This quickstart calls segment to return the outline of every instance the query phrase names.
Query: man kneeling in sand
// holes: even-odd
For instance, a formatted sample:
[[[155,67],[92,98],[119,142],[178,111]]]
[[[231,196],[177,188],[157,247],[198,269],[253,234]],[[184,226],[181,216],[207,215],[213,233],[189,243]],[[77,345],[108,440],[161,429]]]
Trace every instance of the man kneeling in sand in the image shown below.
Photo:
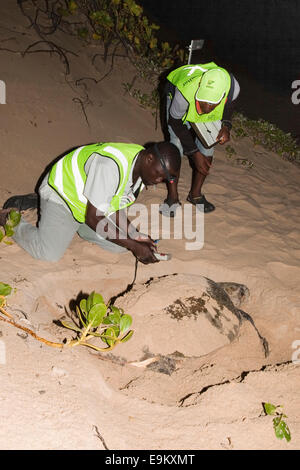
[[[157,262],[155,255],[155,244],[151,238],[136,231],[122,211],[126,207],[133,204],[144,187],[164,182],[176,181],[179,177],[181,158],[176,146],[167,142],[161,142],[146,149],[140,145],[120,143],[97,143],[77,148],[57,161],[43,180],[39,189],[40,201],[40,219],[37,227],[33,226],[22,218],[12,238],[20,246],[36,259],[51,261],[58,261],[63,255],[76,232],[84,239],[97,244],[102,248],[110,251],[119,252],[131,251],[138,260],[145,264]],[[11,208],[21,210],[37,206],[34,195],[11,197],[4,205],[4,209],[0,210],[0,225],[4,225]]]

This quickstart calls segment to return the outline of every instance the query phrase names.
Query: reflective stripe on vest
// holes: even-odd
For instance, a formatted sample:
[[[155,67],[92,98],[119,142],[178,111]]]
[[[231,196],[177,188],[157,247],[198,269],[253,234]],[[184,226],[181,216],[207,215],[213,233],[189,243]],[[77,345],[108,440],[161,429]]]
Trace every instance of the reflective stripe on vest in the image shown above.
[[[79,147],[73,154],[71,162],[72,162],[72,167],[75,183],[74,187],[77,193],[77,197],[83,204],[87,204],[87,200],[83,194],[84,182],[81,176],[78,163],[78,156],[80,152],[84,147]],[[69,203],[74,204],[74,201],[71,201],[65,193],[63,183],[63,158],[57,162],[54,183],[54,185],[63,198],[69,202]]]

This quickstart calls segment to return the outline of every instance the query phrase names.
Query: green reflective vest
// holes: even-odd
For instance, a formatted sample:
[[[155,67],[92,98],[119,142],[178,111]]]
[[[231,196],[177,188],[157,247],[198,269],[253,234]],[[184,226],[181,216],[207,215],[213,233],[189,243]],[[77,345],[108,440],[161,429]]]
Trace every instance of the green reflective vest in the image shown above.
[[[87,200],[83,193],[87,175],[85,171],[85,165],[89,157],[94,153],[98,153],[100,158],[110,157],[117,163],[119,170],[119,184],[115,196],[113,197],[108,210],[105,215],[109,215],[132,204],[134,200],[124,197],[125,188],[128,181],[133,161],[136,156],[144,147],[135,144],[113,143],[98,143],[80,147],[69,153],[59,160],[52,168],[49,174],[48,183],[59,195],[67,204],[76,220],[81,223],[85,223]],[[142,183],[140,191],[145,187]]]
[[[191,65],[185,65],[178,68],[171,72],[167,77],[167,78],[173,85],[177,87],[189,104],[186,114],[182,118],[183,122],[187,121],[192,122],[204,122],[221,120],[223,115],[224,108],[231,85],[231,81],[229,73],[224,69],[218,66],[213,62],[205,64]],[[203,73],[214,68],[219,68],[225,72],[228,80],[225,96],[212,112],[201,115],[197,113],[195,102],[195,97]]]

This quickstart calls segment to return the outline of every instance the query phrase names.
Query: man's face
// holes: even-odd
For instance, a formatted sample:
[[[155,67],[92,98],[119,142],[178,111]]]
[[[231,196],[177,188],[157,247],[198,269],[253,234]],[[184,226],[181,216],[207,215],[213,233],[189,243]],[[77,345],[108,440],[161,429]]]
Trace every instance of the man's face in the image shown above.
[[[154,155],[150,155],[146,161],[146,165],[143,168],[141,176],[143,182],[146,186],[150,186],[158,184],[166,181],[166,175],[164,170],[158,159]],[[179,177],[171,171],[170,172],[171,176]]]
[[[195,100],[196,109],[198,114],[207,114],[214,110],[216,108],[217,104],[213,104],[201,101]]]

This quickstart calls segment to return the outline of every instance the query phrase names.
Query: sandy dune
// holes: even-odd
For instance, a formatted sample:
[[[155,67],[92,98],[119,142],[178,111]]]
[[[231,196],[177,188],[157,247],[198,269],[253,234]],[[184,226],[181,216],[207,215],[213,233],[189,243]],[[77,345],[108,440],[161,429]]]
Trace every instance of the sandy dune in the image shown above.
[[[252,334],[252,326],[246,322],[241,328],[239,336],[231,343],[204,356],[165,357],[164,367],[135,367],[126,361],[126,344],[120,345],[109,355],[99,354],[83,348],[56,350],[41,344],[7,324],[0,322],[1,346],[5,347],[6,361],[0,365],[0,391],[1,409],[0,449],[103,449],[104,445],[97,435],[96,427],[109,449],[298,449],[300,438],[299,364],[292,363],[293,343],[300,340],[300,256],[299,241],[300,221],[299,168],[245,139],[231,141],[238,154],[229,160],[223,147],[217,147],[213,168],[205,186],[205,194],[216,206],[216,211],[206,216],[204,247],[197,251],[185,251],[185,240],[161,240],[160,250],[174,254],[172,260],[150,266],[138,265],[136,287],[153,278],[177,273],[203,275],[217,282],[230,281],[246,284],[251,295],[241,307],[253,317],[259,331],[269,342],[270,354],[265,358],[257,336]],[[111,74],[97,84],[92,80],[79,80],[85,77],[100,79],[109,69],[99,55],[93,67],[90,61],[100,46],[86,45],[75,37],[67,37],[61,32],[56,32],[55,41],[78,55],[68,55],[71,72],[66,77],[64,65],[57,56],[46,53],[19,54],[38,39],[34,31],[12,2],[10,6],[1,6],[0,25],[1,51],[1,79],[6,83],[7,103],[1,106],[1,168],[0,199],[1,205],[10,195],[32,192],[40,175],[52,160],[70,148],[95,141],[130,141],[141,144],[153,140],[163,140],[160,129],[156,130],[152,115],[124,92],[122,84],[132,80],[136,72],[125,58],[118,58]],[[0,246],[1,281],[11,284],[17,291],[8,298],[8,309],[23,326],[32,326],[38,334],[55,342],[71,335],[53,322],[70,312],[70,301],[76,299],[79,293],[101,292],[106,300],[124,290],[133,281],[135,261],[130,253],[121,255],[104,252],[76,236],[61,261],[55,264],[34,260],[17,246]],[[283,405],[292,436],[290,444],[276,439],[272,427],[272,417],[262,414],[262,401]],[[160,203],[167,191],[162,186],[144,191],[138,202],[145,204]],[[191,176],[188,161],[184,159],[179,187],[181,199],[185,202]],[[251,169],[236,163],[236,157],[251,160],[254,164]],[[151,299],[146,298],[139,303],[146,312],[151,306]],[[37,214],[28,212],[27,217],[34,221]],[[145,358],[137,353],[137,362]]]

